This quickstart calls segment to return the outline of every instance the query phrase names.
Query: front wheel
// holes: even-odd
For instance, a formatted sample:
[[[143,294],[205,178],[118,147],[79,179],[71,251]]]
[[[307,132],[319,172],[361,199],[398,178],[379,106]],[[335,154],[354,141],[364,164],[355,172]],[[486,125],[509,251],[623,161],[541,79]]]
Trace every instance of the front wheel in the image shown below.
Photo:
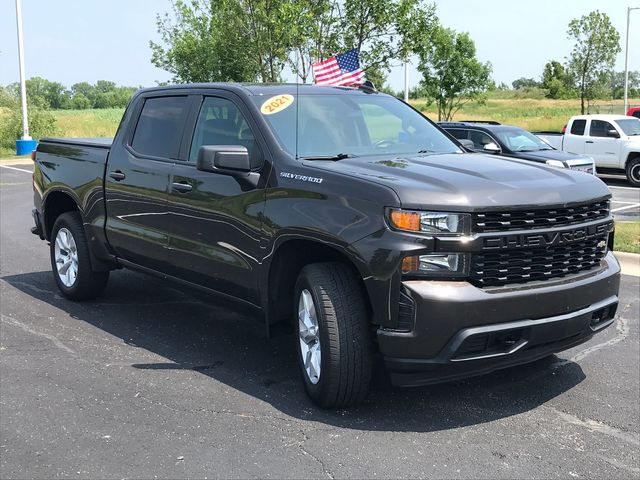
[[[303,267],[295,286],[294,314],[298,324],[296,340],[299,363],[306,391],[313,401],[321,407],[344,407],[360,403],[367,395],[371,378],[372,357],[368,331],[368,315],[363,290],[357,277],[348,267],[339,263],[319,263]]]
[[[626,175],[627,179],[632,186],[636,187],[640,187],[640,157],[635,158],[627,162],[626,171]]]
[[[63,295],[72,300],[85,300],[97,297],[105,289],[109,276],[109,272],[97,272],[92,269],[88,244],[85,237],[81,215],[77,212],[67,212],[62,214],[57,218],[52,230],[50,248],[51,264],[56,284]]]

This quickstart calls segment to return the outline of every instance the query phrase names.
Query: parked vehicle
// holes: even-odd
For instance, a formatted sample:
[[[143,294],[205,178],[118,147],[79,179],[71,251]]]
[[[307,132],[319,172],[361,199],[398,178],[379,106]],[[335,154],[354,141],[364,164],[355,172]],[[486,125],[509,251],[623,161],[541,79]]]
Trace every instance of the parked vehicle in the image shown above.
[[[600,173],[624,171],[629,182],[635,187],[640,187],[640,119],[621,115],[580,115],[571,118],[564,132],[533,132],[555,148],[563,151],[590,155],[594,160]]]
[[[515,126],[503,125],[494,121],[463,121],[461,122],[440,122],[439,125],[459,141],[470,140],[473,145],[471,149],[478,152],[490,153],[504,157],[515,158],[541,163],[554,167],[571,169],[590,173],[595,175],[596,171],[593,159],[587,156],[563,152],[554,148],[526,130]]]
[[[627,111],[626,115],[629,116],[634,116],[632,117],[640,118],[640,107],[632,107]]]
[[[126,267],[204,289],[253,307],[264,319],[267,330],[284,321],[295,329],[295,345],[303,383],[310,397],[321,406],[343,406],[360,402],[367,393],[376,355],[381,355],[395,385],[416,386],[462,378],[529,362],[585,342],[615,321],[621,270],[611,251],[613,228],[608,187],[594,176],[542,166],[516,159],[465,153],[458,143],[414,109],[395,98],[366,87],[357,88],[281,85],[198,84],[146,89],[133,96],[113,141],[86,139],[42,139],[34,155],[34,233],[49,242],[53,278],[63,295],[74,300],[94,298],[104,289],[112,269]]]

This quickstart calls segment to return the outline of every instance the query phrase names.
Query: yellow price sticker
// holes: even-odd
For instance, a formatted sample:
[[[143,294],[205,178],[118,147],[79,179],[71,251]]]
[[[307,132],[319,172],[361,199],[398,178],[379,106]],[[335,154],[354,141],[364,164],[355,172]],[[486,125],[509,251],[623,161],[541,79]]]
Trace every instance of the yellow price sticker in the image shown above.
[[[294,96],[287,94],[280,95],[274,96],[268,99],[262,104],[261,109],[261,113],[265,115],[269,115],[277,113],[285,109],[289,106],[294,102]]]

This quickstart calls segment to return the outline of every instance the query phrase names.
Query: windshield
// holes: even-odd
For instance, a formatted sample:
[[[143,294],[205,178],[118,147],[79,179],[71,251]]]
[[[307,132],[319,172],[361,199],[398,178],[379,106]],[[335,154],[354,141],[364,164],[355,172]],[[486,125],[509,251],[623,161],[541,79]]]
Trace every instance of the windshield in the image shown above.
[[[460,148],[421,115],[400,101],[392,97],[378,94],[339,94],[332,95],[283,95],[272,97],[256,96],[252,98],[284,148],[290,153],[299,157],[341,157],[334,160],[347,157],[384,154],[463,153]],[[296,110],[298,119],[298,128],[296,128]]]
[[[517,152],[531,151],[548,150],[553,150],[550,146],[539,138],[531,133],[519,128],[500,128],[493,132],[500,140],[504,144],[511,150]]]
[[[632,118],[628,118],[630,119],[616,120],[615,122],[623,131],[626,135],[631,136],[640,135],[640,119]]]

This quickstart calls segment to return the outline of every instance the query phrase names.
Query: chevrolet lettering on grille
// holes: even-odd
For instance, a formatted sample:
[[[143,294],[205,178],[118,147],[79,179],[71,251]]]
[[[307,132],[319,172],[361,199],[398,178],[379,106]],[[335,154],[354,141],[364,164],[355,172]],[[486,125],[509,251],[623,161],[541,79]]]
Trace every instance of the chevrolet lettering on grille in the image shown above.
[[[613,225],[612,221],[595,225],[591,225],[567,231],[553,232],[545,232],[535,233],[488,237],[483,239],[483,250],[489,250],[540,247],[545,248],[567,244],[605,235],[611,231]]]

